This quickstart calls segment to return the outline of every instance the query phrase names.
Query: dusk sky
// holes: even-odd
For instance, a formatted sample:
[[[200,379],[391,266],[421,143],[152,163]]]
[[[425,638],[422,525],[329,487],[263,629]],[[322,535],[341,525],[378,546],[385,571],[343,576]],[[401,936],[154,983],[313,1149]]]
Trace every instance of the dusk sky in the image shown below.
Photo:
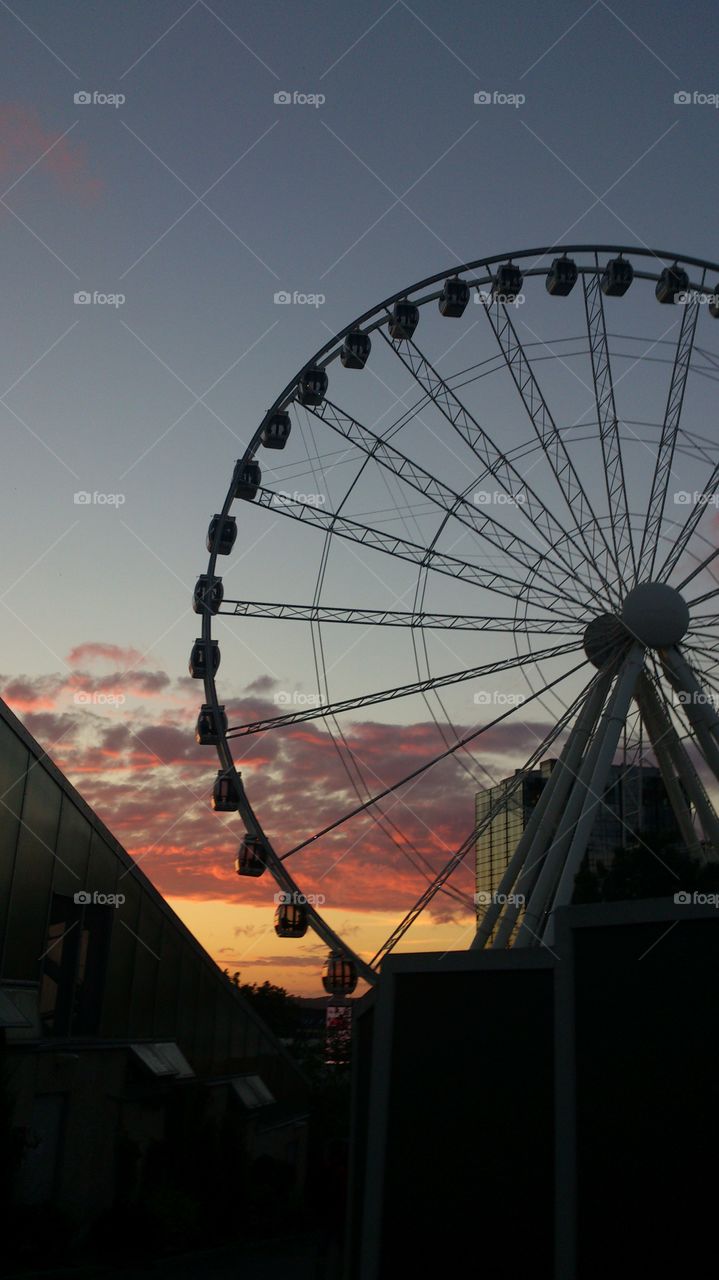
[[[187,656],[200,625],[190,606],[195,579],[205,568],[208,519],[221,507],[235,463],[271,402],[331,334],[406,284],[479,257],[558,243],[652,246],[716,262],[717,71],[715,7],[705,0],[671,3],[442,4],[439,0],[349,5],[315,2],[24,0],[0,2],[4,79],[0,118],[3,338],[0,354],[3,445],[0,593],[3,608],[2,695],[223,967],[316,995],[325,947],[310,934],[298,945],[274,937],[270,878],[239,884],[232,868],[241,824],[208,808],[217,757],[192,736],[203,687],[187,675]],[[295,866],[299,882],[326,896],[326,918],[368,960],[426,884],[368,817]],[[281,851],[307,837],[357,802],[321,719],[286,734],[249,738],[236,755],[252,802]],[[481,750],[433,769],[392,812],[404,843],[438,865],[471,832],[474,792],[522,764],[582,682],[485,735]],[[220,690],[235,723],[277,714],[284,692],[297,699],[317,691],[310,632],[298,624],[222,618]],[[416,666],[409,633],[322,631],[332,699],[414,681],[423,662],[436,675],[514,653],[506,637],[434,636]],[[314,595],[322,540],[293,522],[243,505],[233,560],[221,564],[227,597],[309,603]],[[342,724],[368,784],[378,791],[441,750],[443,737],[420,698],[346,716]],[[638,445],[626,464],[641,510],[645,444],[663,410],[668,374],[661,359],[674,321],[644,288],[615,326],[627,348],[653,337],[655,361],[637,370],[622,406]],[[339,444],[297,413],[288,451],[260,459],[268,487],[308,493],[335,510],[352,473],[324,465]],[[543,292],[531,314],[531,291],[515,318],[526,339],[551,343],[565,370],[545,372],[567,427],[588,413],[586,384],[571,376],[570,336],[580,330],[580,290],[563,313]],[[417,570],[338,552],[328,565],[324,604],[411,609]],[[410,380],[376,335],[371,359],[374,375],[347,372],[342,403],[379,433],[408,409]],[[417,542],[432,535],[432,513],[370,476],[347,512]],[[420,950],[466,946],[472,931],[472,860],[455,877],[464,901],[441,897],[405,941]],[[426,339],[456,373],[490,357],[489,337],[473,313],[442,330],[435,306]],[[428,417],[431,440],[400,432],[397,442],[453,488],[468,487],[467,461],[443,448],[439,418]],[[426,608],[513,615],[515,602],[448,579],[431,587]],[[522,448],[529,435],[491,382],[471,392],[497,424],[503,446]],[[446,694],[447,719],[462,734],[478,723],[475,684]],[[708,429],[716,398],[708,376],[687,394],[694,427]],[[678,460],[673,490],[694,490],[702,478],[690,457]],[[719,323],[702,314],[698,346],[716,353]],[[577,451],[589,487],[599,487],[590,440]],[[581,659],[581,654],[537,667],[546,682]],[[511,672],[490,686],[507,696],[529,687]],[[535,642],[542,649],[571,638],[546,635]],[[276,303],[279,292],[315,300]],[[511,100],[475,103],[482,91]],[[539,468],[536,487],[552,502]]]

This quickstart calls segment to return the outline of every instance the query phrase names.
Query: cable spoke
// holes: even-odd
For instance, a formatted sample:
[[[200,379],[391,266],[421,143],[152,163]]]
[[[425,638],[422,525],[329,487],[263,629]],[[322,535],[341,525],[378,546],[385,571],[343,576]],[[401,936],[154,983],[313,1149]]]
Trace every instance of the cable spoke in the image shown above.
[[[693,609],[695,606],[713,598],[719,593],[719,586],[706,592],[702,595],[687,602],[690,609]],[[706,624],[707,618],[697,617],[693,619],[693,623],[697,623],[702,622]]]
[[[554,610],[556,614],[572,620],[572,615],[567,613],[563,597],[556,591],[543,590],[531,584],[510,577],[504,573],[472,564],[458,557],[423,546],[320,507],[311,505],[260,486],[257,490],[255,504],[263,506],[277,514],[300,521],[354,542],[446,575],[466,581],[516,600],[533,599],[535,603]]]
[[[693,295],[690,301],[684,305],[671,379],[650,494],[647,517],[642,537],[636,581],[651,580],[654,568],[677,438],[699,311],[698,299]]]
[[[574,643],[555,646],[532,653],[517,656],[397,687],[341,700],[330,704],[317,704],[277,716],[228,728],[227,738],[245,736],[298,723],[426,692],[431,690],[493,674],[515,669],[525,665],[575,652],[581,648],[581,643]]]
[[[605,574],[608,561],[614,563],[613,552],[603,532],[532,369],[505,305],[497,301],[484,309],[505,358],[506,363],[524,404],[532,426],[544,452],[587,553],[589,562],[602,582],[608,596],[613,595]],[[605,563],[604,572],[600,567],[598,555],[601,551],[598,542],[603,543]],[[585,536],[584,527],[588,524],[590,536]]]
[[[518,534],[507,528],[493,515],[480,508],[408,457],[394,446],[390,445],[380,436],[328,400],[324,400],[320,406],[311,409],[312,413],[338,434],[438,506],[447,516],[451,516],[517,562],[560,591],[573,576],[565,567],[556,565],[549,556],[543,554]],[[547,568],[552,567],[562,576],[559,582],[538,570],[540,564]]]
[[[719,464],[717,464],[712,473],[707,487],[703,492],[704,501],[696,504],[695,510],[685,523],[676,542],[673,550],[662,566],[659,575],[660,580],[667,581],[686,549],[702,517],[719,489]],[[681,590],[696,574],[692,571],[684,580],[677,589]]]
[[[515,713],[517,707],[513,707],[500,714],[491,721],[461,738],[454,744],[395,783],[390,785],[363,804],[348,812],[282,855],[283,861],[316,841],[364,811],[377,801],[417,778],[467,744],[480,736]],[[586,659],[544,686],[541,690],[526,697],[522,705],[523,710],[530,702],[535,700],[587,665]]]
[[[628,560],[631,556],[635,572],[636,566],[618,422],[602,292],[600,284],[599,257],[595,254],[596,271],[582,277],[597,415],[598,420],[615,557],[622,581],[626,575]]]
[[[589,686],[578,696],[553,728],[548,733],[499,797],[484,816],[481,822],[445,864],[435,878],[372,959],[369,965],[374,969],[383,957],[393,949],[457,868],[463,862],[466,855],[476,847],[477,839],[498,814],[506,809],[509,798],[522,783],[524,775],[539,762],[570,721],[596,680],[596,675]]]
[[[719,548],[715,548],[702,562],[700,562],[690,574],[685,577],[676,590],[683,590],[696,576],[719,556]]]
[[[512,499],[522,514],[532,525],[537,533],[583,587],[598,601],[599,594],[592,584],[579,573],[578,568],[587,565],[587,558],[570,542],[566,556],[559,549],[566,540],[566,532],[538,495],[505,454],[498,449],[487,432],[470,413],[451,388],[411,340],[391,340],[382,328],[379,333],[423,389],[428,391],[437,408],[484,465],[487,472]],[[571,556],[575,551],[578,563]]]

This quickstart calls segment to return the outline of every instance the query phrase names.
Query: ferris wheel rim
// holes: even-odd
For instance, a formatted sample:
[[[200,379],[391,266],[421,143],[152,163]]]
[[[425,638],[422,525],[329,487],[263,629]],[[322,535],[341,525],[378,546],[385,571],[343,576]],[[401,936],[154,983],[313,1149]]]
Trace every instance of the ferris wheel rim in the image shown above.
[[[621,257],[656,261],[662,269],[670,265],[698,268],[702,273],[701,285],[689,284],[690,289],[703,288],[707,272],[719,272],[719,265],[702,258],[624,244],[560,244],[497,254],[453,265],[392,294],[339,330],[305,362],[269,408],[250,439],[240,459],[243,464],[253,460],[262,436],[263,428],[272,414],[285,410],[294,401],[299,378],[310,367],[327,368],[339,355],[343,341],[352,331],[372,332],[386,324],[391,306],[405,300],[420,308],[436,300],[442,291],[434,287],[459,276],[473,289],[492,282],[492,274],[476,279],[467,279],[467,274],[501,264],[546,259],[551,255],[594,254],[594,262],[576,264],[580,275],[598,275],[601,270],[597,254],[615,254]],[[238,809],[248,833],[260,836],[268,852],[267,868],[280,888],[304,897],[281,856],[276,853],[249,801],[219,716],[220,705],[215,676],[211,663],[206,663],[204,699],[213,712],[218,730],[217,752],[223,770],[235,772],[240,798]],[[363,961],[327,923],[312,905],[307,905],[308,926],[334,951],[354,960],[359,976],[371,984],[377,980],[377,970]],[[212,612],[205,608],[202,613],[202,641],[207,647],[212,640]],[[232,481],[219,515],[227,517],[235,499],[235,485]],[[216,544],[210,551],[207,575],[211,581],[215,574],[218,552]],[[534,266],[524,273],[525,277],[548,275],[550,264]],[[636,279],[659,281],[660,271],[638,271],[634,273]],[[420,297],[414,296],[425,290],[433,290]]]

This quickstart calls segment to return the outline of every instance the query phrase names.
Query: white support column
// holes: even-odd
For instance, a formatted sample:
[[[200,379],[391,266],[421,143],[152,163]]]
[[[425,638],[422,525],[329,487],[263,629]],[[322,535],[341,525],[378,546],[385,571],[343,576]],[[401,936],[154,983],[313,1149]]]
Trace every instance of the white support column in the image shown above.
[[[637,643],[632,646],[626,658],[604,713],[594,744],[587,761],[586,779],[580,779],[584,786],[584,798],[580,815],[552,904],[548,924],[551,929],[551,916],[555,909],[571,902],[575,878],[585,853],[598,806],[602,801],[610,768],[634,693],[638,676],[644,663],[645,648]]]
[[[660,656],[666,676],[673,689],[679,694],[682,706],[691,724],[700,747],[714,775],[719,779],[719,716],[714,709],[710,696],[706,694],[693,672],[677,648],[675,646],[660,651]]]
[[[692,822],[691,815],[679,782],[673,753],[670,746],[670,735],[676,736],[673,726],[664,712],[656,693],[645,672],[640,672],[635,697],[641,717],[656,756],[664,785],[684,843],[692,856],[701,856],[701,846]]]
[[[566,802],[567,796],[576,779],[578,769],[605,702],[612,678],[611,673],[600,675],[588,695],[557,763],[532,814],[498,889],[498,896],[534,889],[541,873],[540,864]],[[493,913],[493,917],[487,925],[488,911],[477,933],[476,946],[483,946],[501,912],[500,926],[491,947],[498,949],[506,946],[516,922],[522,904],[515,902],[506,904],[503,912],[501,902]]]

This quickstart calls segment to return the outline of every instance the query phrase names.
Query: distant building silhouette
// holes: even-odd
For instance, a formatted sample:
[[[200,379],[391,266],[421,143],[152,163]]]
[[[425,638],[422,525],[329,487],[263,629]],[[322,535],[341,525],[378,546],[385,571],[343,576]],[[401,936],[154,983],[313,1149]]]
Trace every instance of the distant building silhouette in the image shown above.
[[[659,769],[653,766],[626,766],[612,765],[602,802],[597,807],[587,853],[590,867],[595,868],[600,863],[609,864],[617,848],[632,843],[644,833],[661,831],[666,836],[679,838],[679,831]],[[480,828],[490,810],[499,802],[500,808],[478,837],[476,843],[476,892],[478,896],[478,915],[483,915],[488,897],[497,892],[503,874],[556,763],[555,759],[548,759],[534,770],[516,770],[514,775],[478,793],[475,800],[475,825]],[[520,784],[510,793],[518,775],[523,775]]]

